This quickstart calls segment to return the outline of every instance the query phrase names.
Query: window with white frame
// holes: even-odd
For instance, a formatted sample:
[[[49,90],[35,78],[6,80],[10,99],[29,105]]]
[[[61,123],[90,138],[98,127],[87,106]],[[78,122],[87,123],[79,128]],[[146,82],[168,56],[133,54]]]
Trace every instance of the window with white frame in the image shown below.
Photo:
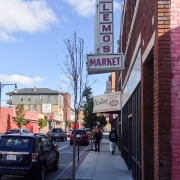
[[[23,96],[20,96],[20,101],[23,101]]]
[[[36,112],[37,106],[38,105],[34,105],[33,107],[33,111]]]
[[[40,97],[40,100],[43,100],[44,96],[42,94]]]
[[[39,105],[39,111],[42,112],[42,105]]]

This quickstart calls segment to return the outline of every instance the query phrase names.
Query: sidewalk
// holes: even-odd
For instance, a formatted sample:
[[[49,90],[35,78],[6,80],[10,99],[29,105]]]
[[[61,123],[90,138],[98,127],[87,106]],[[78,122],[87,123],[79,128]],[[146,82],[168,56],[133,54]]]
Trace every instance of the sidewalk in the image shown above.
[[[78,166],[75,175],[75,179],[78,180],[133,180],[131,176],[130,171],[128,170],[126,165],[124,161],[120,156],[120,152],[116,147],[116,151],[114,155],[111,154],[110,150],[109,141],[107,140],[102,140],[100,152],[90,151],[91,145],[88,146],[89,149],[88,149],[81,154],[80,159],[79,168]],[[70,170],[69,172],[67,168],[67,171],[62,175],[57,180],[61,180],[69,174],[70,176]],[[69,166],[69,170],[73,169]]]

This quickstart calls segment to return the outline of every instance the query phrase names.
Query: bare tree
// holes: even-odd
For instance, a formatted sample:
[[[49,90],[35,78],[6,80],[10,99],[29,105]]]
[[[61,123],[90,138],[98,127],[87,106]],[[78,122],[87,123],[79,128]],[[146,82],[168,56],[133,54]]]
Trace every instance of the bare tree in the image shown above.
[[[60,72],[66,75],[62,82],[66,85],[69,92],[73,96],[73,100],[75,113],[74,130],[73,151],[73,158],[72,175],[72,179],[74,180],[75,178],[75,167],[76,137],[76,125],[78,117],[79,110],[82,104],[83,94],[85,88],[87,87],[88,83],[88,75],[86,69],[86,54],[84,45],[84,41],[82,38],[78,38],[76,32],[74,32],[73,37],[72,39],[68,38],[64,40],[67,50],[65,53],[66,60],[63,63],[63,67],[60,66]]]

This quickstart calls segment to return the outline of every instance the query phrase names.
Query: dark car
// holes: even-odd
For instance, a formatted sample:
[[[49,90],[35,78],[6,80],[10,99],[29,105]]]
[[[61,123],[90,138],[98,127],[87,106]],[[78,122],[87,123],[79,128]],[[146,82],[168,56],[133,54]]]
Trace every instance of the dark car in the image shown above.
[[[76,132],[76,137],[80,136],[78,137],[80,138],[76,138],[76,144],[80,143],[78,144],[82,145],[88,145],[89,144],[89,140],[88,135],[86,131],[87,130],[81,129],[77,129]],[[70,136],[70,145],[74,144],[73,143],[74,135],[74,130],[73,130]]]
[[[15,133],[13,134],[4,134],[1,136],[0,143],[0,180],[3,175],[14,175],[28,177],[32,177],[37,180],[44,180],[45,176],[45,171],[50,168],[52,167],[53,170],[58,170],[59,164],[59,156],[58,145],[53,143],[49,137],[45,135],[40,134],[20,133]]]
[[[15,128],[8,130],[5,134],[18,133],[22,132],[23,133],[31,133],[28,129],[24,128]]]
[[[61,141],[66,141],[67,139],[67,134],[60,128],[53,128],[52,130],[45,134],[47,135],[52,139],[50,140],[57,141],[59,139],[63,140]]]

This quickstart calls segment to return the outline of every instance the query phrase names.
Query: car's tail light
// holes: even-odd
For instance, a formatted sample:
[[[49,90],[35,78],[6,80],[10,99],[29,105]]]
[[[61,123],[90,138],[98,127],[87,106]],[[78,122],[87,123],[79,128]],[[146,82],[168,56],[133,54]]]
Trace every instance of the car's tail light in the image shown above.
[[[70,136],[71,140],[74,136],[74,134],[71,134]]]
[[[38,153],[32,153],[32,162],[37,162],[38,157]]]
[[[86,135],[82,135],[82,138],[88,138],[88,136]]]

